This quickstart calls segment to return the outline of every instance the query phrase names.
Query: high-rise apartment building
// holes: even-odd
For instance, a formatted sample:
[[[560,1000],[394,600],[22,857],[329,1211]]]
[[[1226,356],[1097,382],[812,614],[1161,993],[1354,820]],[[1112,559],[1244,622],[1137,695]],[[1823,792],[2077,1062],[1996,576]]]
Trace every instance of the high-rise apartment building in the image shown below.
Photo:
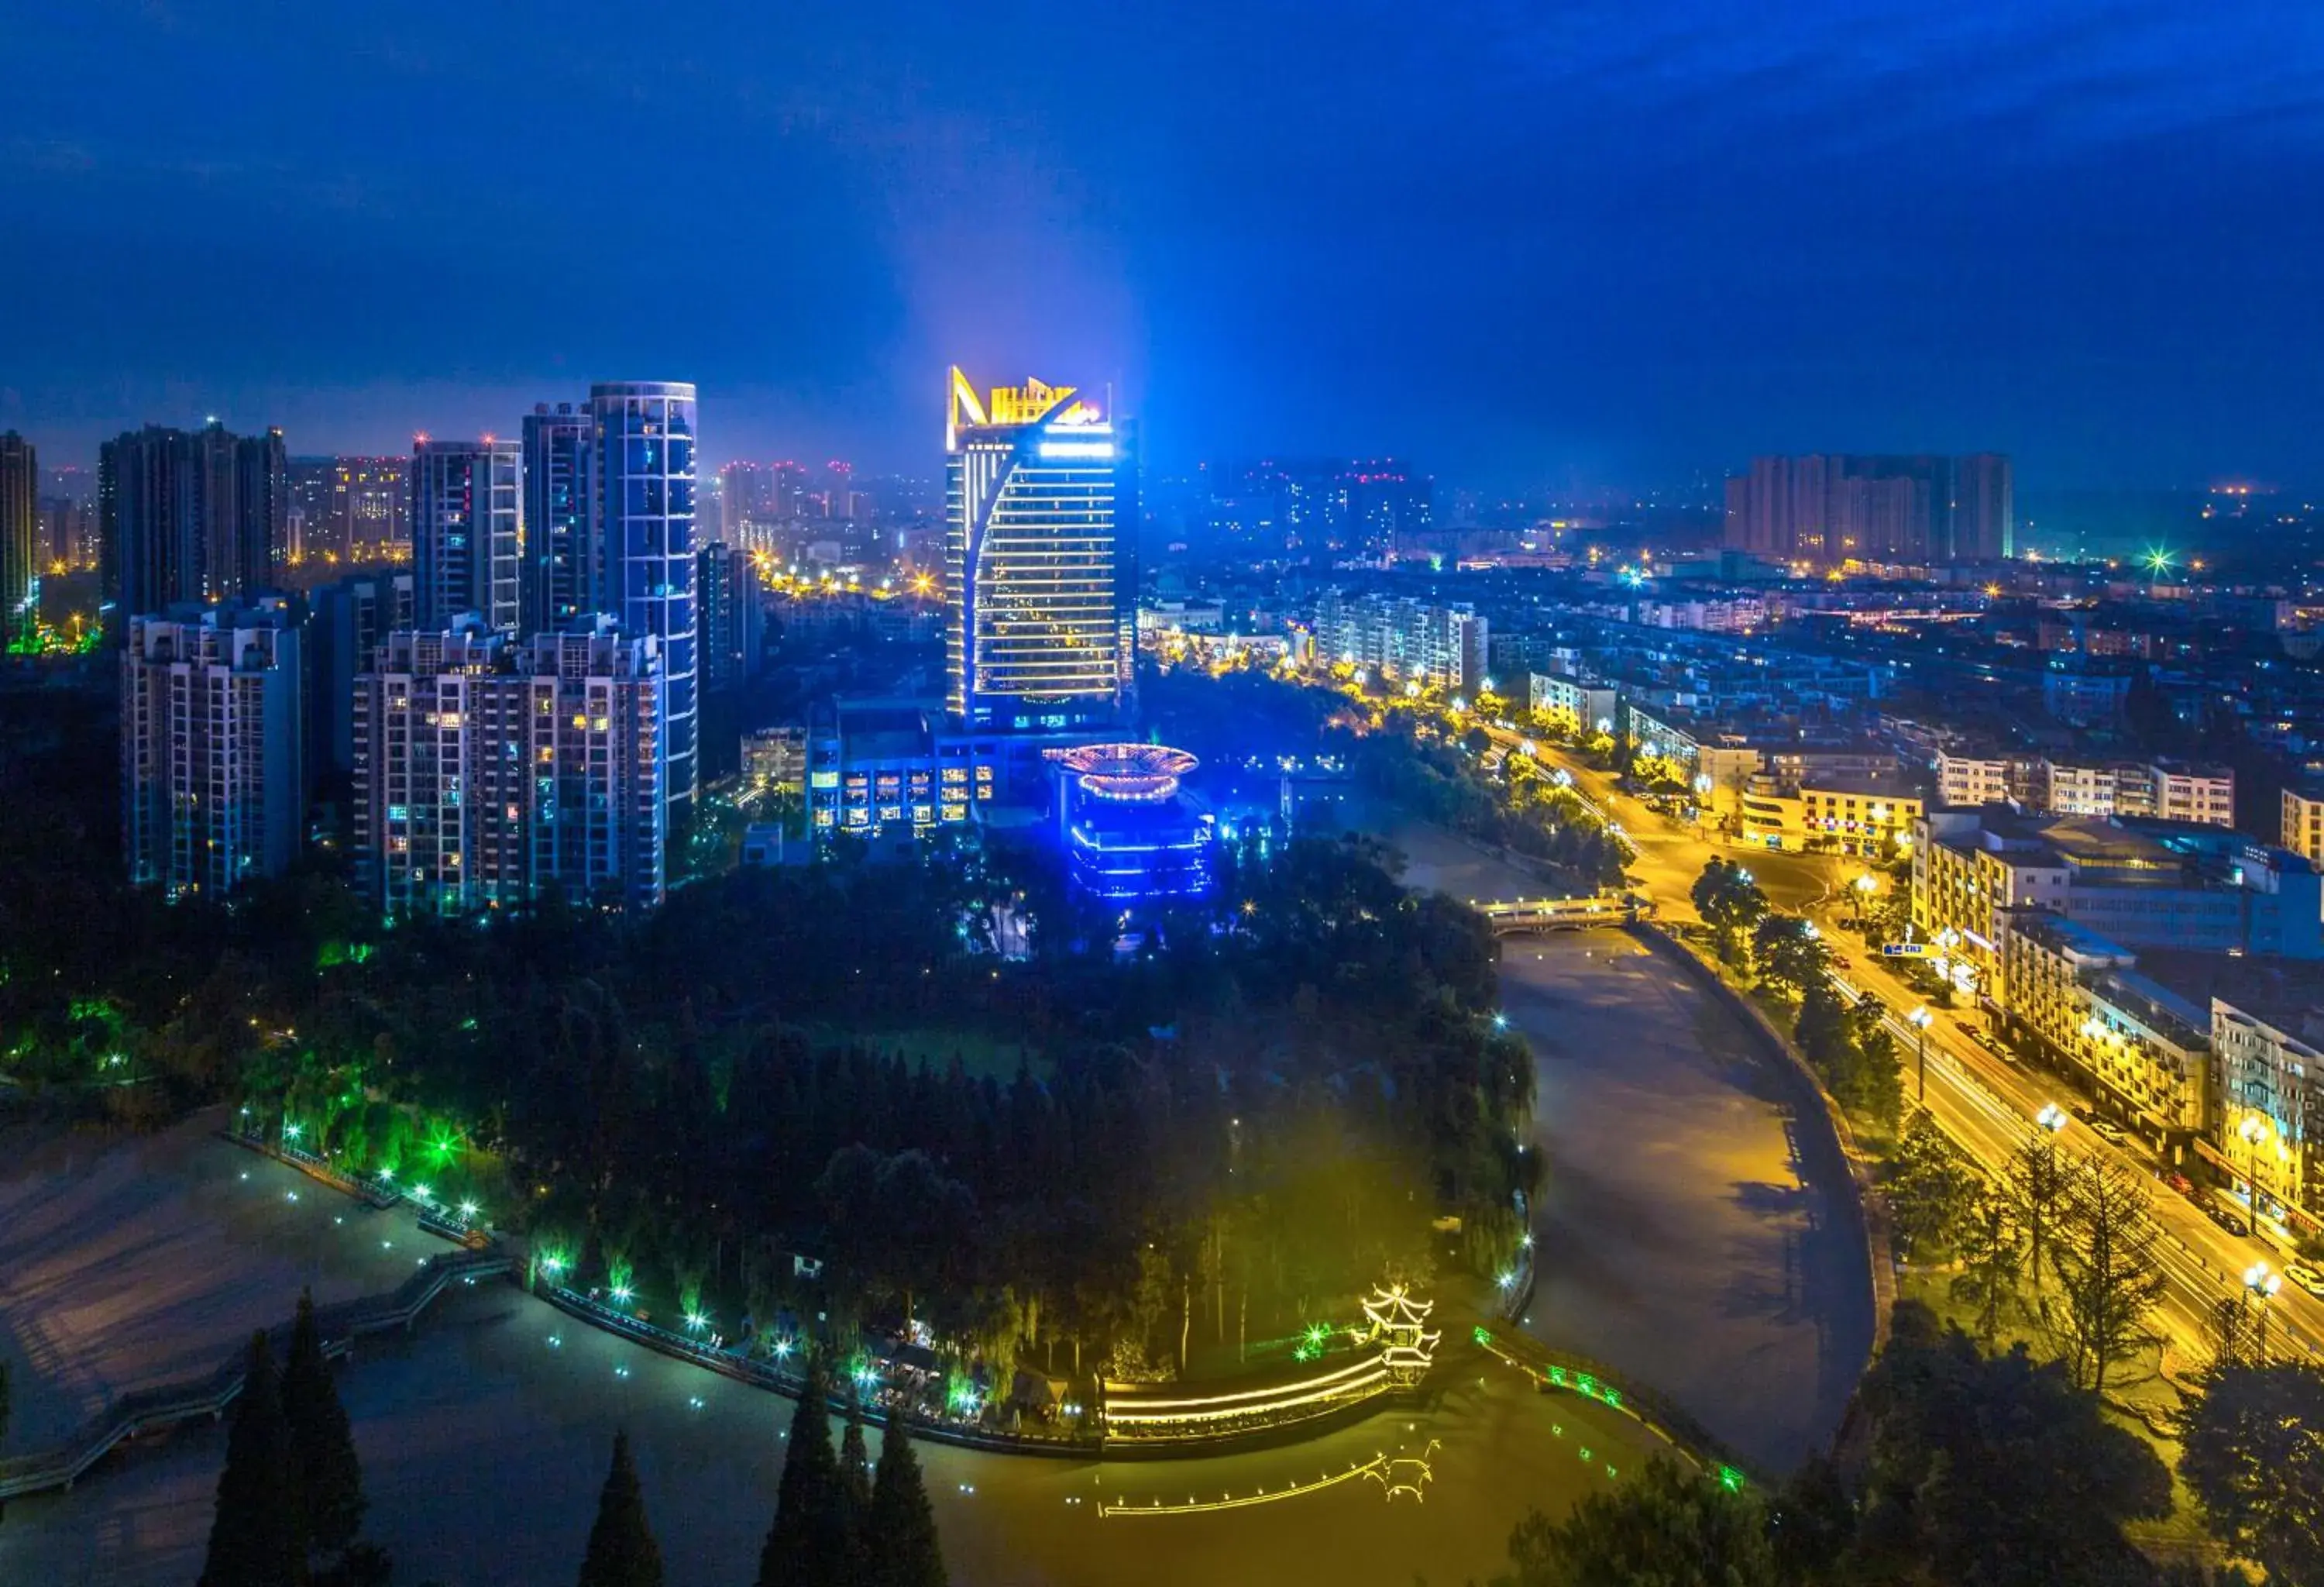
[[[354,845],[359,885],[390,919],[521,907],[553,889],[580,907],[653,909],[664,897],[663,679],[657,638],[625,638],[602,617],[595,627],[516,641],[470,623],[450,632],[399,632],[389,636],[355,687]]]
[[[249,606],[180,607],[162,615],[131,614],[122,674],[123,850],[132,882],[161,886],[170,898],[230,893],[248,880],[281,872],[299,853],[304,814],[301,632],[287,604],[277,597]]]
[[[312,592],[304,645],[308,665],[309,757],[319,785],[329,776],[336,793],[337,780],[351,774],[354,763],[353,708],[355,678],[371,668],[377,650],[390,633],[413,628],[415,576],[408,571],[374,570],[352,574]]]
[[[968,731],[1058,731],[1123,724],[1134,712],[1138,477],[1132,428],[1063,389],[1037,381],[992,390],[988,404],[956,367],[951,372],[947,438],[947,658],[950,712]]]
[[[236,437],[214,421],[198,433],[154,426],[125,433],[101,447],[98,494],[106,593],[127,614],[149,614],[180,602],[213,603],[251,596],[275,586],[277,565],[287,554],[290,507],[288,463],[280,429],[252,437]]]
[[[525,633],[561,630],[589,610],[597,574],[592,563],[596,548],[590,531],[588,507],[589,461],[593,426],[590,417],[569,403],[539,404],[524,418],[522,434],[523,495],[522,531],[524,568],[520,622]]]
[[[33,602],[38,576],[35,556],[35,530],[40,477],[35,447],[14,429],[0,435],[0,652],[31,641],[36,615]]]
[[[1374,669],[1397,684],[1416,683],[1456,692],[1478,690],[1484,685],[1489,642],[1489,623],[1466,604],[1434,604],[1377,594],[1351,596],[1334,586],[1318,596],[1314,618],[1316,660]]]
[[[302,456],[287,458],[290,547],[285,559],[297,565],[310,560],[329,564],[346,562],[348,551],[345,521],[337,512],[337,484],[339,459],[331,457]]]
[[[411,469],[411,509],[415,581],[415,623],[424,630],[447,626],[461,614],[475,613],[493,631],[514,632],[521,618],[519,574],[521,454],[519,442],[505,440],[435,440],[423,438],[415,442]]]
[[[349,558],[357,563],[406,560],[411,551],[410,457],[399,456],[381,457],[343,457],[338,458],[333,509],[346,540]]]
[[[1960,457],[1925,456],[1816,455],[1755,457],[1749,473],[1727,481],[1726,545],[1777,559],[1813,563],[1948,564],[2006,558],[2014,550],[2012,466],[2006,455],[1977,454]]]
[[[698,552],[697,596],[700,628],[701,687],[706,695],[734,689],[757,674],[763,635],[763,614],[756,569],[748,552],[715,541]]]
[[[597,546],[598,587],[591,609],[613,616],[624,636],[655,639],[668,697],[660,726],[663,792],[675,813],[690,807],[697,789],[698,644],[696,604],[695,512],[696,410],[696,387],[687,383],[599,383],[591,387],[590,526]]]

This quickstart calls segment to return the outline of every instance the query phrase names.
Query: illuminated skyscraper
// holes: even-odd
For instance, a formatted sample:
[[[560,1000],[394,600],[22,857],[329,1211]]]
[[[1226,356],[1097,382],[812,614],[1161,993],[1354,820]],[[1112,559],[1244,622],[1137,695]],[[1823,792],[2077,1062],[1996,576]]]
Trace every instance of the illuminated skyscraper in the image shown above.
[[[523,420],[523,579],[521,620],[525,633],[559,631],[590,608],[590,593],[595,578],[587,512],[587,487],[591,420],[568,402],[558,402],[553,411],[543,402]]]
[[[664,785],[673,815],[691,806],[697,786],[697,631],[696,607],[695,492],[696,387],[687,383],[598,383],[591,388],[590,523],[597,557],[597,589],[592,608],[614,618],[625,638],[655,638],[668,687],[661,745],[666,758]]]
[[[423,628],[447,627],[459,614],[475,613],[495,632],[513,632],[519,623],[519,503],[521,457],[518,442],[493,439],[444,441],[421,438],[415,443],[411,477],[415,583],[415,622]]]
[[[955,719],[969,731],[1052,731],[1110,725],[1126,721],[1133,709],[1138,476],[1132,429],[1065,389],[1029,380],[1023,386],[995,388],[987,405],[956,367],[951,372],[947,440],[948,705]]]
[[[30,636],[33,624],[32,598],[35,586],[34,538],[39,477],[35,448],[14,430],[0,435],[0,651]]]

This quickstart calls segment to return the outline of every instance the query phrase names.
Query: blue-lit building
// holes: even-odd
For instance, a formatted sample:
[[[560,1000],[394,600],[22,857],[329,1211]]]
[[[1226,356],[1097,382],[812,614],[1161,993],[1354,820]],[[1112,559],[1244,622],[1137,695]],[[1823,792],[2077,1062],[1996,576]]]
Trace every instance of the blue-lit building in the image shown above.
[[[696,761],[698,653],[695,525],[696,404],[695,385],[687,383],[627,382],[593,383],[590,397],[590,505],[595,590],[592,610],[612,616],[627,637],[656,639],[668,694],[662,736],[666,799],[672,815],[690,807],[697,789]]]
[[[964,731],[1038,734],[1122,730],[1133,715],[1138,476],[1131,428],[1063,388],[1034,381],[980,395],[956,368],[951,374],[947,438],[947,659],[950,711]]]
[[[522,423],[523,576],[521,600],[522,633],[557,632],[595,609],[592,603],[595,554],[588,518],[589,465],[593,426],[590,417],[569,402],[539,403]]]
[[[1194,755],[1156,743],[1096,743],[1052,752],[1059,834],[1075,887],[1097,898],[1124,903],[1201,896],[1210,888],[1213,817],[1195,807],[1181,790],[1181,780],[1199,765]]]

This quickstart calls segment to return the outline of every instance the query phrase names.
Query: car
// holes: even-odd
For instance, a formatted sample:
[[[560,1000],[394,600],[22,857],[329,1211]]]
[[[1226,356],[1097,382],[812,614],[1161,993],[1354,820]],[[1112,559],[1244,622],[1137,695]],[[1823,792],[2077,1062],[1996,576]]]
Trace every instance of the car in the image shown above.
[[[2297,1263],[2287,1265],[2283,1270],[2285,1278],[2296,1286],[2316,1298],[2324,1299],[2324,1275],[2309,1267]]]
[[[2174,1172],[2165,1176],[2165,1182],[2172,1190],[2182,1195],[2192,1196],[2194,1190],[2194,1186],[2191,1181],[2182,1174]]]
[[[2203,1210],[2212,1222],[2226,1232],[2238,1238],[2248,1238],[2251,1232],[2251,1226],[2247,1219],[2239,1213],[2215,1205],[2206,1205]]]
[[[2114,1147],[2124,1148],[2128,1144],[2127,1137],[2122,1130],[2111,1121],[2103,1119],[2090,1121],[2089,1126],[2092,1132],[2102,1140]]]
[[[1843,955],[1833,953],[1829,955],[1831,966],[1843,971],[1853,970],[1852,961]]]

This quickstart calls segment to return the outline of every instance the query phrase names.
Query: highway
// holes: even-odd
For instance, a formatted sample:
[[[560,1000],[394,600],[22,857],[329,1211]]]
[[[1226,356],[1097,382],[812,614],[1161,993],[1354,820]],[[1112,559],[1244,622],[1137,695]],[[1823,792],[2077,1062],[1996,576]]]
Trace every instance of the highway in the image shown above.
[[[1715,839],[1650,809],[1618,789],[1614,779],[1555,744],[1536,743],[1536,753],[1544,765],[1568,772],[1575,790],[1628,838],[1636,856],[1628,867],[1635,886],[1654,900],[1661,921],[1698,922],[1690,890],[1714,855],[1741,862],[1775,909],[1815,918],[1830,942],[1840,943],[1849,911],[1843,871],[1862,868],[1838,857],[1788,853]],[[1938,1124],[1983,1170],[1997,1175],[2039,1126],[2034,1117],[2052,1102],[2078,1113],[2080,1100],[2062,1079],[2006,1063],[1971,1038],[1975,1012],[1934,1009],[1927,1037],[1927,1107]],[[2260,1238],[2238,1239],[2215,1224],[2193,1203],[2162,1184],[2153,1158],[2101,1141],[2078,1116],[2061,1131],[2061,1143],[2077,1153],[2113,1157],[2155,1183],[2154,1211],[2163,1236],[2158,1246],[2168,1285],[2158,1316],[2163,1330],[2190,1367],[2204,1361],[2207,1322],[2221,1298],[2243,1295],[2242,1273],[2257,1260],[2282,1270],[2292,1255]],[[1921,1034],[1900,1017],[1925,1001],[1884,964],[1858,949],[1834,983],[1851,999],[1868,992],[1889,1010],[1886,1022],[1904,1058],[1908,1098],[1917,1099],[1916,1061]],[[2324,1360],[2324,1304],[2286,1280],[2268,1308],[2268,1348]],[[1525,742],[1521,734],[1488,725],[1487,732],[1505,752]]]

